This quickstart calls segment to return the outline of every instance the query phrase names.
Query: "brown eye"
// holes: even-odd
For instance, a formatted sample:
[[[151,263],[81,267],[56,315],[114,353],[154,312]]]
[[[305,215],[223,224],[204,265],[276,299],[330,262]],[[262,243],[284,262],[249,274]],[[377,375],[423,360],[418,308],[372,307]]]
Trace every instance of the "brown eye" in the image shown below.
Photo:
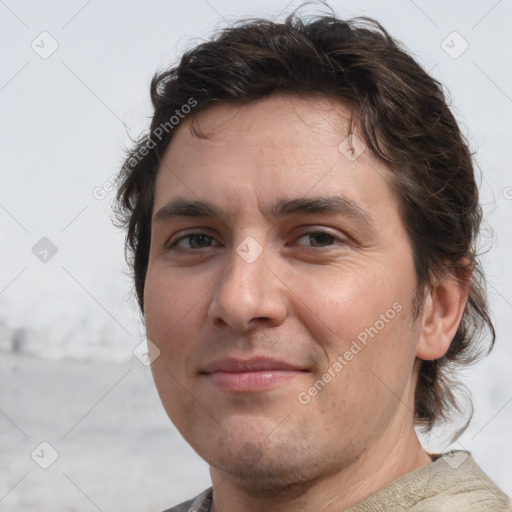
[[[335,243],[336,239],[332,235],[325,233],[313,233],[309,235],[309,241],[311,245],[317,247],[321,247]]]
[[[172,244],[170,248],[177,247],[183,249],[200,249],[207,248],[213,245],[215,241],[213,237],[204,234],[198,233],[196,234],[190,234],[182,237]]]
[[[317,248],[327,247],[334,244],[339,241],[336,237],[328,233],[324,232],[310,232],[312,233],[307,233],[299,237],[296,241],[305,240],[307,243],[299,243],[299,245],[306,245],[312,247],[319,247]]]

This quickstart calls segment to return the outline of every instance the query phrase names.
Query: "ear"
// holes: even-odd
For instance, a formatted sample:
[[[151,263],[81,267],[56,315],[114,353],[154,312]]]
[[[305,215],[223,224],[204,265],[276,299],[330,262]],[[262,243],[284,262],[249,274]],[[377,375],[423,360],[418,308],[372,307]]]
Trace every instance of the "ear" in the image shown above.
[[[416,353],[416,357],[423,360],[433,360],[444,356],[448,350],[458,328],[467,302],[468,292],[469,274],[462,280],[458,279],[453,276],[449,275],[438,282],[434,288],[428,292],[424,304],[422,313],[420,339]]]

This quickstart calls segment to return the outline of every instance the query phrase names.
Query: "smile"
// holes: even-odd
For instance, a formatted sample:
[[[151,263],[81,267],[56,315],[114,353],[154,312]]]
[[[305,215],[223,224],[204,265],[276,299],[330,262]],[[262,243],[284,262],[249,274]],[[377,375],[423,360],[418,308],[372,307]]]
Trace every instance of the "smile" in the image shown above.
[[[248,360],[226,359],[216,361],[206,366],[200,373],[204,377],[221,390],[227,392],[257,392],[273,389],[301,375],[306,371],[302,367],[281,361],[264,358],[253,358]]]

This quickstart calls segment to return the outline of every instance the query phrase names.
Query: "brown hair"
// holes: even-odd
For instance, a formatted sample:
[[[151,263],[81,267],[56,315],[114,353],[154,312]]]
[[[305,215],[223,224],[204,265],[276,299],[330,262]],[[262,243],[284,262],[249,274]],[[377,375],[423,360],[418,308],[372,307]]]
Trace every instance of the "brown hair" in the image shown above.
[[[190,116],[220,102],[243,104],[275,93],[322,94],[348,104],[366,145],[391,171],[402,217],[411,241],[418,281],[414,313],[419,314],[424,296],[440,272],[455,275],[468,290],[469,298],[459,327],[446,355],[436,361],[423,361],[416,391],[415,422],[429,431],[437,420],[448,419],[453,408],[461,410],[454,390],[459,386],[452,372],[456,366],[473,363],[481,353],[481,335],[487,326],[491,335],[490,350],[496,337],[488,311],[483,276],[476,252],[476,241],[482,217],[470,150],[445,99],[441,84],[434,79],[374,20],[367,18],[341,20],[333,16],[321,16],[305,21],[294,13],[281,23],[260,19],[242,21],[185,53],[177,66],[154,76],[151,85],[151,98],[155,109],[149,132],[144,134],[129,152],[120,174],[116,208],[118,218],[127,229],[126,246],[140,308],[144,308],[143,290],[148,261],[155,179],[161,158],[172,137],[176,120],[191,111]]]

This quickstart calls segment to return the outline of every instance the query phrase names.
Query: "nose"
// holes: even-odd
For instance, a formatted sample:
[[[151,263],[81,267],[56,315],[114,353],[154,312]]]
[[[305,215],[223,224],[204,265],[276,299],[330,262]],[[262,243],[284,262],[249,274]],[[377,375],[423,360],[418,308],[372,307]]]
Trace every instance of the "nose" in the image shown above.
[[[266,254],[266,249],[253,261],[244,259],[243,254],[233,251],[229,261],[229,267],[226,273],[216,286],[208,311],[208,317],[210,322],[217,327],[222,328],[228,326],[240,332],[246,332],[257,327],[275,327],[284,322],[288,309],[284,284],[269,266],[269,259]]]

